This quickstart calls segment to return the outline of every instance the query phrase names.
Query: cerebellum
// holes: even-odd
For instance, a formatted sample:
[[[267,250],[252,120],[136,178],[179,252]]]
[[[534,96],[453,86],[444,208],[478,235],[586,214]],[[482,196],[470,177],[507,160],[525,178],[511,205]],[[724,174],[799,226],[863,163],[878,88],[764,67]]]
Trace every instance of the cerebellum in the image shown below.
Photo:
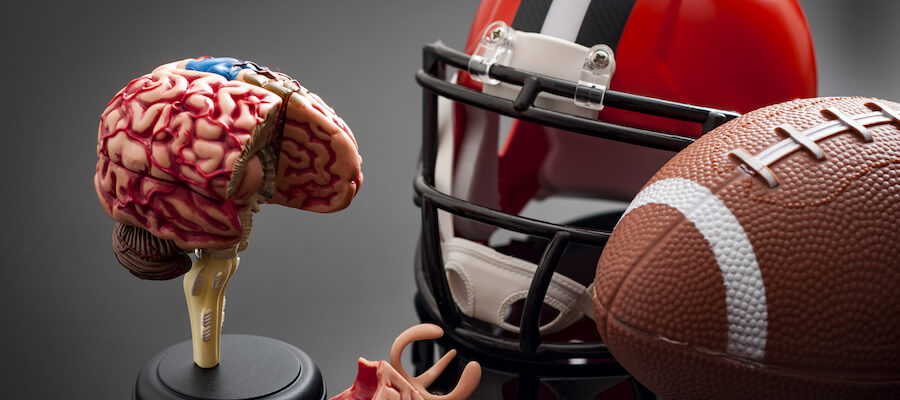
[[[185,251],[177,247],[173,241],[156,237],[146,230],[135,226],[117,223],[113,229],[112,244],[115,256],[121,265],[138,278],[150,280],[167,280],[183,275],[191,268],[191,260]]]

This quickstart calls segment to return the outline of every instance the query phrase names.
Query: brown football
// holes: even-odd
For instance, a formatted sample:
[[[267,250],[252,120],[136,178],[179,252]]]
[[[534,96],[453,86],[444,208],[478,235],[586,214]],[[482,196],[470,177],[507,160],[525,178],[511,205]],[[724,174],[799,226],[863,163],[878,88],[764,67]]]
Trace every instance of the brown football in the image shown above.
[[[717,128],[672,158],[642,189],[619,222],[600,259],[595,279],[594,306],[598,330],[615,358],[642,383],[665,399],[776,399],[900,398],[900,129],[900,104],[869,98],[813,98],[769,106],[744,115]]]

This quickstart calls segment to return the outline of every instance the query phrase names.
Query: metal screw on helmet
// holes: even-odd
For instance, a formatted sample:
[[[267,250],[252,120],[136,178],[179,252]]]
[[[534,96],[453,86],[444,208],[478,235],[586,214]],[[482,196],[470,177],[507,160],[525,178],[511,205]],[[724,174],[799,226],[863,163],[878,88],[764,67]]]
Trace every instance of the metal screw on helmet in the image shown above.
[[[605,68],[609,65],[610,61],[610,55],[606,51],[598,49],[594,51],[589,55],[589,59],[592,67],[597,68]]]
[[[489,42],[495,42],[505,37],[506,31],[503,27],[497,27],[492,30],[489,33],[487,38]]]

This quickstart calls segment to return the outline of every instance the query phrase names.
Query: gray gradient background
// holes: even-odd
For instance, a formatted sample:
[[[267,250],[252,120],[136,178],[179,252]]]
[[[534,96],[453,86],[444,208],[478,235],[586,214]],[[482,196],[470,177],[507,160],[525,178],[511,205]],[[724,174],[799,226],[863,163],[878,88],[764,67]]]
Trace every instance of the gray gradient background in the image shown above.
[[[102,212],[92,186],[98,117],[111,96],[129,81],[168,61],[202,55],[236,56],[287,72],[318,93],[345,118],[357,136],[364,159],[365,182],[352,207],[337,214],[323,215],[267,205],[256,217],[250,247],[228,289],[228,311],[224,332],[258,334],[289,342],[305,350],[318,362],[333,395],[353,382],[356,358],[385,359],[393,336],[414,323],[412,263],[418,228],[418,209],[413,206],[411,185],[420,139],[420,91],[413,80],[422,44],[439,38],[458,48],[462,46],[478,1],[190,2],[121,2],[103,5],[74,2],[5,2],[0,18],[2,34],[2,154],[0,165],[3,234],[0,249],[0,398],[129,398],[134,378],[145,361],[159,350],[190,337],[181,281],[141,282],[118,265],[110,249],[111,220]],[[866,95],[900,100],[898,37],[900,2],[804,1],[818,56],[820,95]],[[747,54],[747,62],[766,64],[766,60]]]

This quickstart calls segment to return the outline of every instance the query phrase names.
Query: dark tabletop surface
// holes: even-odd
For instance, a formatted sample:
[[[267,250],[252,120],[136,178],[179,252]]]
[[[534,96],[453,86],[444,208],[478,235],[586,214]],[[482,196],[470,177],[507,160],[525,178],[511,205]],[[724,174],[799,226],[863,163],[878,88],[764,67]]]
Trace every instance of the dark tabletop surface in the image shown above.
[[[0,398],[128,398],[139,369],[155,353],[190,336],[181,279],[159,282],[139,281],[118,265],[109,246],[112,222],[99,206],[93,186],[97,122],[108,100],[126,83],[165,62],[204,55],[238,57],[286,72],[323,97],[348,123],[356,134],[364,161],[365,182],[353,205],[340,213],[323,215],[269,205],[256,215],[249,249],[241,254],[241,265],[228,287],[225,332],[262,335],[288,342],[306,351],[320,367],[332,395],[352,384],[358,357],[385,359],[394,336],[418,321],[413,306],[414,287],[412,269],[419,213],[412,203],[412,180],[420,142],[420,91],[413,79],[424,43],[439,39],[461,49],[478,1],[412,1],[174,2],[115,2],[104,5],[84,2],[19,2],[4,5],[0,21],[2,33],[2,155],[0,162],[3,267],[0,271]],[[820,95],[865,95],[900,100],[900,54],[892,40],[898,36],[900,3],[884,1],[806,1],[805,6],[817,50]]]

